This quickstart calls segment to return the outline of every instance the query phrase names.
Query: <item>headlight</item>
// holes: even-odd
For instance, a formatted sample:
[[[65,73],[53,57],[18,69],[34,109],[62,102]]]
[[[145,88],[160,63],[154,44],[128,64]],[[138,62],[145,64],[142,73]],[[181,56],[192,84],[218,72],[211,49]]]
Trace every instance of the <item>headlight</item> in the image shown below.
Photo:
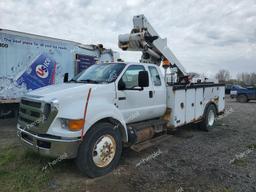
[[[85,121],[82,119],[62,119],[60,120],[61,122],[61,127],[64,129],[69,129],[71,131],[77,131],[81,130],[84,126]]]
[[[67,119],[60,119],[61,127],[61,128],[65,129],[69,129],[67,127]]]

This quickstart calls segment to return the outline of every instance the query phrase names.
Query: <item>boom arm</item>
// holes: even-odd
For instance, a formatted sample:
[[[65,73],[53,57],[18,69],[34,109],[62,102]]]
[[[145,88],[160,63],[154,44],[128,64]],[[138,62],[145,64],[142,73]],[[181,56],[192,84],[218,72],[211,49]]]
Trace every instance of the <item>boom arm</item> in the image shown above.
[[[119,35],[119,46],[122,50],[135,51],[142,51],[141,62],[146,63],[153,63],[160,66],[162,60],[166,59],[170,62],[172,66],[176,66],[178,70],[178,74],[181,76],[186,76],[187,74],[184,67],[181,64],[172,52],[167,45],[167,38],[161,39],[158,34],[147,20],[144,15],[133,16],[133,24],[134,26],[130,34],[125,34]]]

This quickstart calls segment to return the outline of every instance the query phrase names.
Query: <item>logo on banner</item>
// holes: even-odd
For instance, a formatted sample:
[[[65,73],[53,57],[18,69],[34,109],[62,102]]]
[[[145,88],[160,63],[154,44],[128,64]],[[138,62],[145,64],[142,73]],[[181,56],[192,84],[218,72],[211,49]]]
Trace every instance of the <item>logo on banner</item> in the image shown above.
[[[49,73],[48,74],[48,70],[46,66],[44,65],[37,65],[36,70],[36,74],[41,78],[47,78]]]

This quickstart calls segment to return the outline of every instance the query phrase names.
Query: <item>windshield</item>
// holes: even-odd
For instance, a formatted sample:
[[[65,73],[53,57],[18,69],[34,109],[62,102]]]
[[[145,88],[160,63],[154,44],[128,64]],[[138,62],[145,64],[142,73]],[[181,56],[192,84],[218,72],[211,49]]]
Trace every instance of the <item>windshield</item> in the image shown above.
[[[84,71],[80,73],[71,80],[72,81],[78,82],[93,83],[109,83],[114,82],[121,72],[124,69],[125,65],[124,63],[106,63],[104,64],[96,64],[91,66]]]

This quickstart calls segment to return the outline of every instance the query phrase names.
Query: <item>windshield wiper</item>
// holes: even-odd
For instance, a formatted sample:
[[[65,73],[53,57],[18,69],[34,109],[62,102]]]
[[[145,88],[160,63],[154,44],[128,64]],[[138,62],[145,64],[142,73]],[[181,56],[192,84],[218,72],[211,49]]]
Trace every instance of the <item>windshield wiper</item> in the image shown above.
[[[68,81],[68,83],[75,82],[77,83],[77,80],[73,79],[72,79]]]
[[[93,83],[97,84],[102,82],[100,81],[93,80],[89,79],[84,79],[86,80],[80,80],[76,82],[80,82],[85,83],[83,82],[88,83]]]

